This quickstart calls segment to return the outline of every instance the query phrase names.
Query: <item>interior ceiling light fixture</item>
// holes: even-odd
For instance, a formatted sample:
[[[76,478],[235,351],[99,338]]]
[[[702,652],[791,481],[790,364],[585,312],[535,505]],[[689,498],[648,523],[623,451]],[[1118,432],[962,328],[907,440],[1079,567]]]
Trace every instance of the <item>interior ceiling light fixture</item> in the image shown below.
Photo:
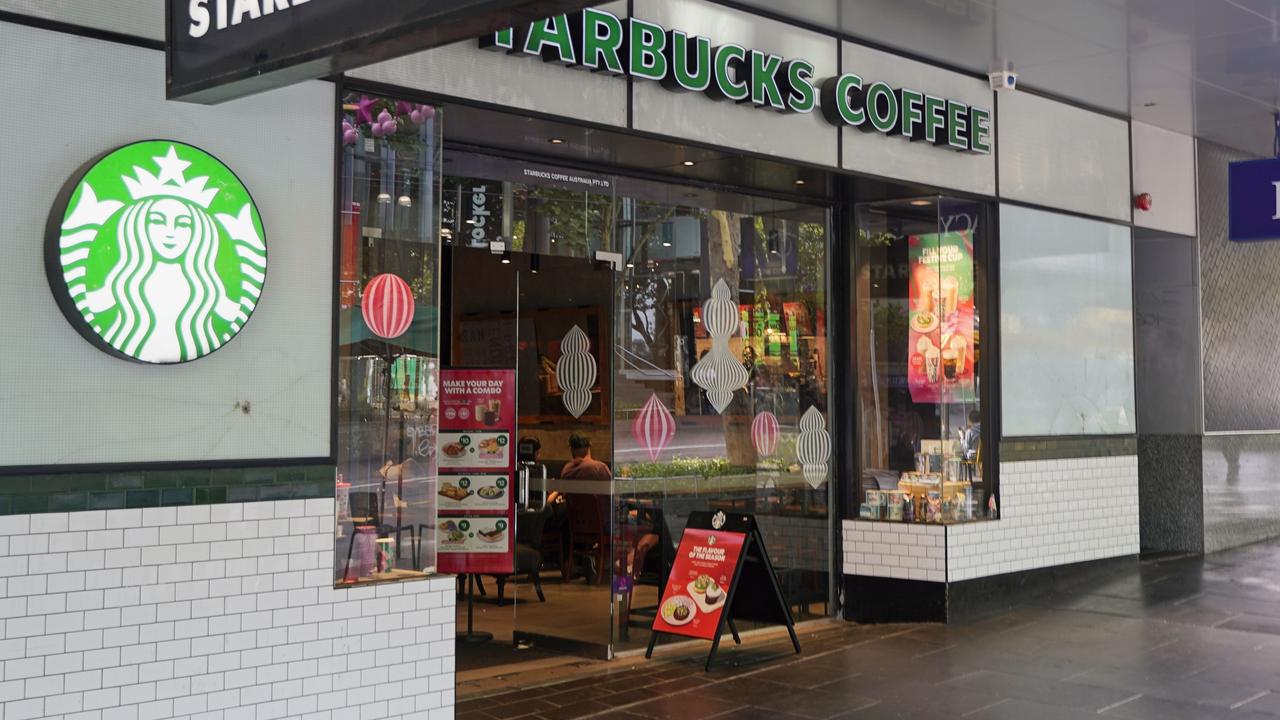
[[[553,138],[549,139],[549,142],[554,145],[560,145],[565,144],[566,141],[562,138]]]
[[[802,186],[806,184],[804,179],[796,179],[793,183],[797,186]]]
[[[682,164],[687,167],[691,167],[695,165],[695,162],[691,160],[686,160],[682,162]]]
[[[910,205],[919,207],[931,205],[932,201],[925,199],[919,199],[910,201]]]
[[[511,264],[511,256],[510,251],[504,251],[501,256],[501,264]]]

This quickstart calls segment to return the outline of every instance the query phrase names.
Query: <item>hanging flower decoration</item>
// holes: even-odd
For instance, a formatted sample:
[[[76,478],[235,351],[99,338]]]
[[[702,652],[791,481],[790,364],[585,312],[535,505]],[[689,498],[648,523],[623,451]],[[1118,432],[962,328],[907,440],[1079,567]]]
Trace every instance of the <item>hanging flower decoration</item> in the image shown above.
[[[751,435],[753,444],[759,456],[765,458],[772,456],[776,451],[780,433],[778,420],[771,411],[761,411],[754,419],[751,426]]]
[[[361,313],[366,324],[374,335],[386,339],[394,339],[406,333],[414,318],[415,304],[411,289],[403,279],[391,273],[385,273],[374,277],[365,288],[361,303]]]
[[[436,112],[434,107],[426,105],[419,105],[409,111],[410,119],[415,123],[420,125],[425,123],[434,117]]]
[[[651,461],[655,461],[674,438],[676,430],[674,418],[655,393],[648,400],[634,419],[632,425],[632,433],[637,442],[646,449]]]
[[[360,125],[369,124],[373,122],[373,110],[379,102],[366,96],[362,96],[359,101],[355,103],[356,123]]]
[[[801,461],[803,476],[812,487],[816,488],[826,481],[828,473],[828,462],[831,452],[831,442],[824,415],[811,405],[802,416],[799,424],[800,430],[796,443],[797,458]]]
[[[372,128],[371,132],[374,137],[383,137],[395,134],[398,128],[396,120],[387,110],[383,110],[379,114],[376,121],[372,124]]]
[[[739,322],[738,308],[733,301],[731,292],[724,280],[720,278],[714,286],[711,297],[702,307],[702,322],[712,341],[712,349],[692,368],[691,377],[698,386],[705,390],[711,403],[718,413],[722,414],[731,401],[735,391],[745,387],[749,379],[748,372],[729,350],[728,340],[738,328]]]
[[[556,365],[556,384],[562,392],[562,401],[566,409],[576,418],[581,416],[589,406],[592,398],[591,390],[595,383],[597,372],[596,361],[589,351],[590,343],[586,333],[575,324],[561,340],[561,355]]]
[[[344,118],[341,132],[344,146],[355,144],[361,136],[387,139],[393,141],[413,142],[418,137],[418,129],[435,117],[436,110],[433,106],[361,96],[359,100],[345,105],[347,111],[352,113]]]

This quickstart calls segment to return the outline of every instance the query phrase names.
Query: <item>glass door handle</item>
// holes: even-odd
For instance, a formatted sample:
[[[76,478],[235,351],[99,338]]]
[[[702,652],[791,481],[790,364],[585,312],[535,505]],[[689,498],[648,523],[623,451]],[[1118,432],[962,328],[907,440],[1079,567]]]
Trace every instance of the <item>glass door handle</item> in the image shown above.
[[[518,471],[518,481],[520,486],[518,493],[517,505],[522,509],[528,509],[529,501],[529,488],[530,474],[528,466],[522,466]]]
[[[546,465],[544,464],[539,466],[541,471],[541,493],[542,491],[541,509],[545,509],[547,507],[548,489],[548,471]]]

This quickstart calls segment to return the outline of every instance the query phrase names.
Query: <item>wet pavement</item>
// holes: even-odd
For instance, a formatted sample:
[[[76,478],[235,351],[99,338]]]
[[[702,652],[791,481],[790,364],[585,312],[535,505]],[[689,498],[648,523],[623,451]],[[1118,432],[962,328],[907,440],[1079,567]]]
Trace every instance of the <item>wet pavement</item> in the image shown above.
[[[796,657],[781,640],[746,639],[742,648],[729,647],[711,673],[702,672],[703,655],[618,660],[597,666],[589,676],[459,701],[457,720],[601,718],[607,720],[647,720],[725,718],[807,719],[962,718],[969,720],[1071,720],[1097,717],[1136,720],[1275,720],[1280,717],[1280,541],[1203,557],[1157,559],[1128,563],[1012,611],[965,625],[829,625],[802,634],[804,653]]]

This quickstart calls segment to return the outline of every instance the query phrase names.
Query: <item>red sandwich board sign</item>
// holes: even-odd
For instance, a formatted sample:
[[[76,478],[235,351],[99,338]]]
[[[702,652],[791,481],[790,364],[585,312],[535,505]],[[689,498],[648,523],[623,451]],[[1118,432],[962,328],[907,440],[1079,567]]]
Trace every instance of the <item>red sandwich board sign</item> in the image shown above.
[[[650,657],[660,633],[710,640],[713,644],[705,667],[709,670],[724,628],[728,627],[736,643],[741,643],[734,619],[786,625],[797,654],[800,647],[794,628],[794,622],[766,550],[754,515],[717,511],[691,513],[659,603],[646,656]]]
[[[444,369],[441,373],[437,459],[439,474],[437,537],[437,561],[440,572],[464,574],[510,574],[514,566],[514,494],[516,397],[514,370]]]

